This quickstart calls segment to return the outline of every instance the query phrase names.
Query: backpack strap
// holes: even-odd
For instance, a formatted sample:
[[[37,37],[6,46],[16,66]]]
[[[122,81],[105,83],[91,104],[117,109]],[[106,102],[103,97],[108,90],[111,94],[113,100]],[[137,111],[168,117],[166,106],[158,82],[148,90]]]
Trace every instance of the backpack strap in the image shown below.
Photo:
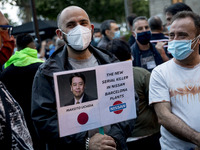
[[[7,150],[11,150],[12,145],[12,141],[11,128],[10,118],[9,111],[9,107],[8,102],[7,102],[5,97],[6,97],[5,93],[2,91],[2,87],[0,87],[0,94],[2,101],[3,106],[5,111],[6,120],[5,135],[4,133],[5,141],[5,145]]]

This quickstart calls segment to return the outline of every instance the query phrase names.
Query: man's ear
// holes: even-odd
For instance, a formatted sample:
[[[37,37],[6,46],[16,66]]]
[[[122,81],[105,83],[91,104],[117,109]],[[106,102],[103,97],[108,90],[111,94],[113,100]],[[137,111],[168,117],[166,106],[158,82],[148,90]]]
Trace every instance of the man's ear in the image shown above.
[[[71,93],[73,91],[72,88],[72,86],[70,86]]]
[[[62,40],[63,39],[61,30],[59,28],[58,30],[57,28],[56,33],[60,40],[61,39]]]
[[[92,31],[94,31],[94,25],[92,23],[91,26]]]
[[[136,32],[134,31],[132,31],[132,35],[136,38]]]
[[[91,25],[92,36],[93,38],[94,30],[94,25],[92,23]]]
[[[199,33],[198,39],[198,43],[200,46],[200,35]]]
[[[109,30],[105,30],[105,35],[108,36],[110,31]]]

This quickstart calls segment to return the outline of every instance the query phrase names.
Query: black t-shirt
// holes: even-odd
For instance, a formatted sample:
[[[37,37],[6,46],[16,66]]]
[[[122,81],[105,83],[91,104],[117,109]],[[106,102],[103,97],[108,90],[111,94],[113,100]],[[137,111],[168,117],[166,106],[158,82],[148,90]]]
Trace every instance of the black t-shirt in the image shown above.
[[[146,69],[151,72],[156,66],[156,64],[153,53],[149,48],[148,50],[142,51],[140,51],[140,55],[141,67],[142,67]]]

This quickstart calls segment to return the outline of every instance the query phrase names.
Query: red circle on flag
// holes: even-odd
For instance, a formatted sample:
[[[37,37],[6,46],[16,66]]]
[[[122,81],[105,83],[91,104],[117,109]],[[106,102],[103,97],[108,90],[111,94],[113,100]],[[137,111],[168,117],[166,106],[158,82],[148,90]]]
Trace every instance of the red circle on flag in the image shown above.
[[[81,112],[78,116],[77,120],[79,124],[83,125],[87,123],[89,118],[88,114],[84,112],[82,114]]]
[[[117,101],[112,105],[114,106],[115,105],[122,104],[122,102],[121,101]],[[124,110],[122,109],[120,110],[114,111],[115,114],[119,114]]]

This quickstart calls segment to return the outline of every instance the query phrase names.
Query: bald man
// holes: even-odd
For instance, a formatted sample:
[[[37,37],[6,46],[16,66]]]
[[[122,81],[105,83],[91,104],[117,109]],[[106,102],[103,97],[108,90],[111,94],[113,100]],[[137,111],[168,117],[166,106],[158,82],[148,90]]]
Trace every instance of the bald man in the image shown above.
[[[7,60],[9,59],[13,52],[14,48],[14,37],[12,36],[11,35],[12,26],[10,26],[8,21],[2,13],[0,10],[0,72],[2,68],[2,67]]]
[[[70,6],[61,11],[57,18],[58,29],[56,30],[57,36],[61,39],[65,41],[65,45],[60,48],[41,66],[36,74],[33,85],[32,104],[32,118],[35,125],[36,129],[40,136],[47,144],[48,149],[58,150],[67,149],[72,149],[77,150],[82,149],[105,149],[109,150],[122,149],[127,149],[126,144],[126,140],[127,134],[131,132],[132,125],[127,122],[122,123],[109,126],[105,132],[105,136],[98,133],[91,135],[91,131],[83,132],[61,138],[59,138],[58,123],[55,95],[53,81],[53,73],[60,71],[73,70],[83,68],[92,67],[115,62],[119,61],[115,57],[108,52],[104,50],[100,50],[90,45],[91,40],[94,27],[90,22],[90,20],[86,12],[82,8],[75,6]]]

